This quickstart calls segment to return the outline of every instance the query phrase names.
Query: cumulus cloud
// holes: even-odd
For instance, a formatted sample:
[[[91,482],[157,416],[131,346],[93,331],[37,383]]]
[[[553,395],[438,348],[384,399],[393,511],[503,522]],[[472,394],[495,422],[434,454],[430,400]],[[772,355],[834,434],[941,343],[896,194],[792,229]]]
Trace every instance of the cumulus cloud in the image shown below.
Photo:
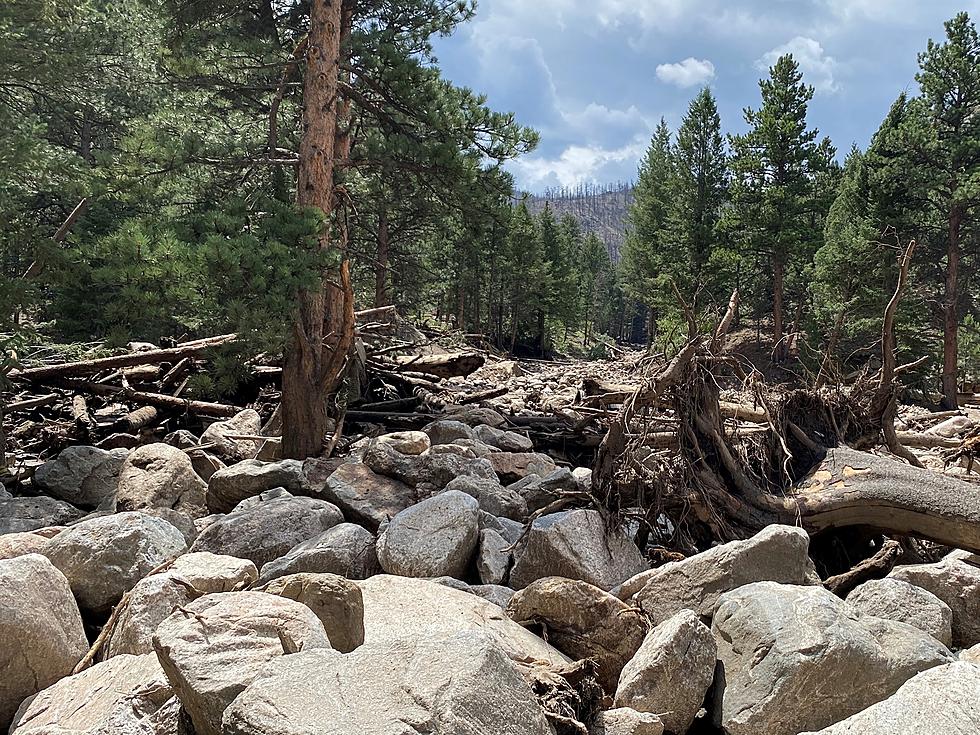
[[[537,191],[550,186],[573,186],[582,182],[605,182],[619,179],[625,166],[632,173],[633,168],[644,152],[646,143],[636,140],[622,147],[610,149],[594,146],[571,145],[566,147],[557,158],[538,155],[527,156],[511,162],[509,166],[525,189]]]
[[[806,82],[813,85],[817,92],[834,93],[840,91],[840,86],[835,78],[835,74],[838,68],[838,62],[832,57],[827,54],[821,44],[814,39],[803,36],[797,36],[788,42],[769,51],[757,63],[757,67],[763,71],[774,65],[781,56],[788,54],[792,54],[802,70]]]
[[[683,88],[703,84],[715,77],[715,68],[711,61],[705,59],[701,60],[690,57],[680,62],[657,65],[656,74],[661,81]]]

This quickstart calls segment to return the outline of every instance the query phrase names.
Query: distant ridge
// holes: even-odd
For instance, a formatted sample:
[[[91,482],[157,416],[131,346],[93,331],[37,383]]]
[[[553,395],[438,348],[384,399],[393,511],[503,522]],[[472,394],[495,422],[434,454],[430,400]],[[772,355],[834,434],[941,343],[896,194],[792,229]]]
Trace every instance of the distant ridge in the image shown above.
[[[633,183],[620,182],[613,184],[600,185],[594,184],[581,184],[575,187],[565,187],[545,190],[544,194],[528,196],[528,208],[535,214],[549,204],[557,219],[568,213],[577,218],[584,232],[596,234],[605,244],[613,261],[618,263],[625,235],[628,211],[633,199]]]

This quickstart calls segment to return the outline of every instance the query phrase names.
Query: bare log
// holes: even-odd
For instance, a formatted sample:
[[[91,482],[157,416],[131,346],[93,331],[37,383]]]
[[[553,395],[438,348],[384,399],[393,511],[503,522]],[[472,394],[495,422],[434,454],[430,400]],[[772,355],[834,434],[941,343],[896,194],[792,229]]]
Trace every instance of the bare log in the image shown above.
[[[913,432],[896,432],[897,439],[903,446],[924,449],[938,448],[955,449],[959,448],[962,444],[961,440],[946,437],[936,434]]]
[[[462,352],[443,355],[417,356],[400,356],[395,358],[398,371],[409,371],[442,378],[461,377],[467,376],[479,369],[486,363],[483,355],[475,352]]]
[[[859,585],[871,580],[884,578],[891,572],[904,553],[900,544],[893,540],[887,540],[882,548],[871,557],[859,563],[847,572],[827,578],[824,582],[824,587],[839,597],[844,598]]]
[[[173,348],[146,351],[115,356],[11,371],[9,378],[18,381],[41,382],[49,380],[95,374],[104,370],[167,362],[197,354],[207,349],[233,341],[237,335],[229,334],[197,341]]]
[[[47,394],[40,396],[10,403],[5,408],[6,413],[12,413],[26,411],[56,403],[60,397],[59,394]]]
[[[454,402],[458,405],[468,405],[504,396],[509,392],[508,386],[501,386],[496,388],[477,392],[456,398]]]
[[[94,395],[111,396],[123,401],[161,408],[181,411],[203,416],[208,416],[222,418],[232,417],[242,410],[238,407],[225,404],[183,399],[162,394],[134,391],[87,381],[63,381],[62,384],[65,388]]]

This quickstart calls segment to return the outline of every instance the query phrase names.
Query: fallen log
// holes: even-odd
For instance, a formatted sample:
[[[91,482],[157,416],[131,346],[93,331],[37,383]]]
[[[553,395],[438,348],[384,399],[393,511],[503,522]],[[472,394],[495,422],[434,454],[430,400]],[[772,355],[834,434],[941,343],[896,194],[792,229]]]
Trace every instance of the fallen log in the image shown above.
[[[10,403],[3,408],[6,413],[13,413],[31,410],[56,403],[60,398],[59,394],[48,394],[40,396]]]
[[[824,587],[839,597],[843,599],[860,584],[875,579],[882,579],[890,573],[904,553],[899,542],[892,540],[888,540],[883,544],[882,548],[871,557],[859,563],[847,572],[827,578],[824,582]]]
[[[467,376],[479,369],[486,363],[483,355],[475,352],[462,352],[442,355],[432,355],[400,356],[395,358],[397,371],[409,371],[442,378],[461,377]]]
[[[243,409],[234,406],[202,401],[183,399],[167,395],[129,390],[87,381],[67,381],[59,381],[64,388],[80,392],[97,395],[114,397],[122,401],[191,413],[198,415],[222,418],[232,417]]]
[[[924,449],[938,448],[955,449],[959,448],[962,443],[959,439],[955,439],[944,437],[938,434],[934,434],[914,432],[896,432],[897,438],[902,445],[908,447]]]
[[[468,405],[504,396],[510,391],[506,385],[488,390],[480,391],[463,396],[458,397],[454,400],[457,405]]]
[[[50,380],[96,374],[103,370],[145,365],[179,360],[216,346],[228,343],[236,339],[236,335],[231,334],[199,340],[172,348],[146,351],[96,359],[50,365],[11,371],[9,378],[16,381],[43,382]]]

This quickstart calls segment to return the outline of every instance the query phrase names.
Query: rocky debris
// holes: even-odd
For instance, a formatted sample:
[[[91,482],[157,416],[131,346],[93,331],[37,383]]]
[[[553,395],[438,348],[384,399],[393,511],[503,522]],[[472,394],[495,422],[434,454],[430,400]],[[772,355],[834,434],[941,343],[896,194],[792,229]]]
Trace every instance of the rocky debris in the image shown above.
[[[496,476],[490,463],[487,459],[479,458],[471,458],[454,454],[435,453],[431,451],[419,458],[418,467],[419,478],[416,484],[416,488],[420,497],[435,495],[444,489],[450,482],[459,477],[466,477],[482,480],[495,480]]]
[[[251,408],[240,412],[228,420],[214,422],[205,430],[201,437],[201,445],[211,445],[209,450],[227,462],[235,462],[255,458],[263,440],[241,439],[234,438],[245,436],[258,436],[261,431],[262,423],[259,414]]]
[[[953,645],[957,648],[968,648],[980,643],[980,568],[963,559],[951,554],[939,562],[932,564],[898,566],[890,573],[889,578],[904,581],[926,590],[936,596],[951,608]]]
[[[534,512],[545,508],[558,499],[564,494],[579,491],[579,486],[573,473],[566,468],[558,468],[543,477],[535,474],[530,475],[508,486],[508,489],[518,493],[523,498],[530,512]]]
[[[354,462],[341,465],[327,479],[323,492],[323,497],[338,506],[347,518],[376,532],[381,525],[415,503],[417,499],[415,490],[401,481],[376,473],[363,463]]]
[[[501,480],[508,483],[517,481],[532,475],[546,477],[556,469],[556,463],[548,455],[530,452],[498,452],[490,455],[489,460],[494,471]]]
[[[263,587],[261,591],[299,602],[310,608],[322,623],[333,648],[344,653],[352,651],[364,642],[364,608],[362,594],[357,584],[337,575],[302,573],[277,578]]]
[[[106,645],[108,657],[124,654],[144,654],[153,652],[152,637],[157,627],[175,611],[203,595],[243,589],[257,580],[256,566],[247,560],[201,552],[182,556],[166,571],[143,578],[131,591],[119,611],[115,626]]]
[[[95,615],[104,615],[144,577],[161,564],[187,551],[185,539],[178,529],[164,520],[140,512],[122,512],[83,521],[66,529],[50,540],[42,552],[66,577],[81,609]]]
[[[479,546],[476,561],[477,572],[481,583],[488,585],[499,585],[504,584],[507,578],[512,557],[511,552],[507,550],[510,545],[498,532],[492,529],[484,529],[479,532]]]
[[[593,735],[664,735],[664,722],[656,715],[651,713],[639,712],[629,708],[614,708],[600,713],[592,731]]]
[[[933,594],[922,588],[897,579],[888,578],[866,582],[853,590],[846,598],[847,606],[860,614],[870,615],[909,624],[933,636],[947,647],[952,646],[952,612],[949,606]]]
[[[564,655],[537,636],[511,620],[500,607],[473,594],[441,585],[432,581],[385,575],[379,575],[358,583],[363,595],[365,643],[369,644],[409,637],[416,639],[447,637],[461,632],[482,631],[491,636],[506,654],[515,661],[537,660],[559,666],[570,662]]]
[[[549,643],[573,659],[591,658],[597,662],[601,686],[611,695],[615,693],[621,672],[643,643],[647,630],[646,621],[642,614],[606,592],[585,582],[554,577],[537,580],[514,595],[507,607],[507,614],[516,622],[525,627],[542,630]]]
[[[431,442],[429,437],[424,431],[404,431],[383,435],[376,440],[380,443],[387,446],[402,454],[414,456],[420,455],[427,451],[431,446]]]
[[[275,488],[283,488],[294,495],[304,494],[306,484],[303,463],[297,460],[285,460],[277,462],[262,462],[253,458],[219,469],[212,474],[207,484],[206,503],[208,511],[212,513],[228,513],[243,500],[256,496]]]
[[[191,546],[196,539],[198,534],[196,519],[184,513],[180,512],[164,507],[150,507],[142,509],[138,512],[161,519],[169,523],[179,530],[183,536],[188,547]]]
[[[325,501],[308,498],[298,498],[287,495],[266,499],[261,496],[249,500],[254,502],[238,506],[233,512],[217,520],[202,531],[191,548],[192,552],[207,551],[250,560],[258,567],[283,556],[296,546],[343,522],[343,516],[336,506]]]
[[[329,723],[332,735],[362,735],[369,733],[427,732],[460,735],[487,735],[492,732],[513,735],[551,735],[552,730],[530,688],[490,637],[473,631],[453,636],[395,640],[377,644],[368,643],[345,656],[331,651],[314,651],[288,656],[268,667],[230,706],[224,716],[224,735],[303,735],[322,731],[323,723]]]
[[[554,576],[585,581],[604,590],[609,590],[647,568],[647,563],[635,545],[622,531],[609,531],[598,511],[588,510],[572,510],[540,517],[533,522],[525,538],[515,550],[515,562],[510,574],[510,585],[515,589],[522,589],[537,579]]]
[[[365,579],[380,572],[374,535],[363,527],[349,523],[342,523],[313,538],[298,544],[283,556],[263,565],[259,581],[265,583],[282,576],[304,572],[333,574],[352,579]]]
[[[50,537],[37,533],[23,532],[0,535],[0,560],[10,559],[32,553],[40,553]]]
[[[377,541],[377,555],[382,568],[388,573],[409,577],[433,577],[446,575],[459,578],[464,576],[476,549],[479,534],[478,515],[479,507],[476,499],[464,493],[452,491],[425,500],[403,511],[394,517]]]
[[[70,503],[76,507],[91,510],[101,509],[108,510],[113,509],[119,473],[128,453],[124,448],[110,451],[89,446],[71,446],[61,451],[55,459],[46,462],[36,469],[33,478],[35,488],[46,495]]]
[[[523,523],[527,518],[529,514],[527,503],[519,493],[512,489],[505,487],[497,479],[489,480],[463,476],[455,479],[446,485],[444,492],[457,491],[465,493],[477,499],[480,510],[495,516],[505,518]]]
[[[116,508],[121,511],[133,511],[156,507],[168,508],[185,514],[193,518],[205,515],[205,483],[194,470],[191,460],[185,452],[167,444],[157,443],[137,448],[126,458],[120,470],[116,498]]]
[[[139,656],[122,655],[96,665],[76,675],[62,679],[23,704],[15,717],[10,731],[11,735],[53,735],[60,733],[75,735],[101,735],[178,733],[180,706],[155,656],[151,654]]]
[[[724,675],[715,698],[715,721],[731,735],[745,735],[764,732],[768,735],[791,735],[828,726],[890,696],[913,674],[949,662],[951,656],[934,638],[901,623],[860,617],[848,611],[843,602],[822,588],[758,582],[724,594],[719,599],[712,626]],[[893,653],[882,647],[884,642],[902,649]]]
[[[919,674],[904,684],[890,697],[844,720],[819,731],[802,735],[895,735],[902,733],[921,735],[964,735],[980,732],[980,666],[964,662],[956,662],[947,665],[936,667]]]
[[[978,645],[960,652],[960,660],[966,661],[980,665],[980,643]]]
[[[507,421],[502,414],[495,410],[490,408],[469,406],[447,405],[444,410],[455,419],[473,427],[484,425],[496,428],[502,428],[507,425]]]
[[[209,482],[215,473],[226,466],[220,459],[203,451],[195,451],[189,454],[192,464],[195,471],[205,482]]]
[[[162,668],[189,716],[198,735],[220,735],[222,716],[227,706],[253,681],[268,662],[284,655],[320,648],[331,648],[322,624],[310,608],[300,603],[281,597],[255,592],[231,592],[204,596],[174,613],[158,627],[153,637],[153,644]]]
[[[504,452],[525,453],[533,452],[534,446],[532,440],[526,436],[512,431],[506,431],[486,425],[478,425],[474,429],[476,439],[481,442]]]
[[[63,526],[78,520],[84,515],[82,511],[66,502],[43,496],[37,497],[13,497],[0,499],[0,535],[11,533],[28,532],[52,526]]]
[[[722,594],[754,582],[769,581],[798,585],[819,584],[820,580],[808,555],[809,537],[802,529],[786,526],[770,526],[749,540],[728,543],[680,561],[670,563],[658,568],[644,572],[626,581],[616,593],[623,600],[633,600],[647,613],[654,624],[658,624],[684,609],[692,609],[707,622]]]
[[[462,439],[476,442],[480,441],[474,428],[462,422],[453,420],[440,420],[429,424],[422,430],[429,438],[432,446],[450,444]]]
[[[18,708],[24,699],[53,684],[69,674],[88,649],[80,613],[65,577],[44,556],[29,554],[0,562],[0,732],[5,732]]]
[[[494,530],[504,538],[510,545],[516,543],[520,538],[524,529],[524,524],[508,519],[498,517],[480,510],[478,515],[478,519],[480,530]]]
[[[623,668],[615,694],[616,707],[628,707],[638,711],[659,714],[666,731],[674,733],[686,733],[700,710],[714,678],[717,648],[711,632],[692,610],[682,610],[649,632],[633,658]]]
[[[479,585],[469,585],[466,591],[477,596],[502,608],[506,609],[516,592],[507,586],[491,584],[481,584]]]

